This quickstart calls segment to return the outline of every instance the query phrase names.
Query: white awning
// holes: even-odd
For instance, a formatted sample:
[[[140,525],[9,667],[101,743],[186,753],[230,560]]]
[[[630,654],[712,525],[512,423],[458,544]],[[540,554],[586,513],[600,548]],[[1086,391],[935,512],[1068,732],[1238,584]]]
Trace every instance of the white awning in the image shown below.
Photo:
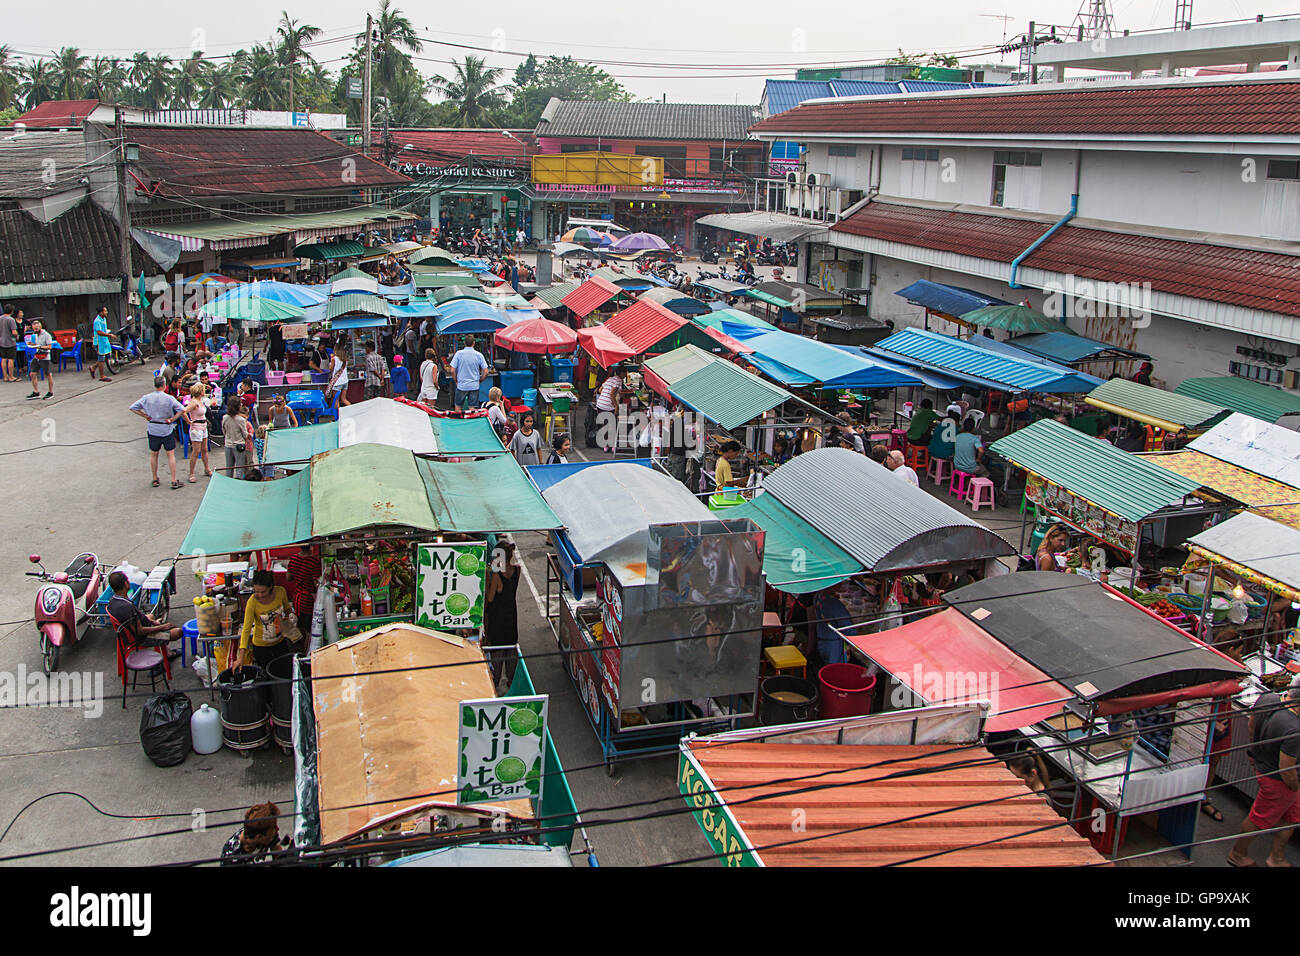
[[[787,214],[768,212],[749,212],[745,213],[718,213],[705,216],[697,220],[698,224],[732,231],[748,235],[770,237],[776,241],[787,242],[805,238],[814,234],[827,232],[829,224],[815,223]]]
[[[431,454],[439,451],[427,413],[415,408],[384,398],[377,398],[340,408],[338,444],[340,448],[366,443],[388,445],[406,449],[417,454]]]

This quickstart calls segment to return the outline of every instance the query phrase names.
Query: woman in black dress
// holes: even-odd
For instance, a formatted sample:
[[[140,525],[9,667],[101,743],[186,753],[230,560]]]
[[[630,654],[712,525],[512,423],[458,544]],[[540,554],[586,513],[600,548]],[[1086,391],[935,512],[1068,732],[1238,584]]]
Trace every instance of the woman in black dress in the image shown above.
[[[500,535],[490,559],[485,600],[485,633],[483,644],[488,654],[495,684],[500,684],[504,672],[507,690],[513,680],[517,664],[513,647],[518,644],[518,623],[516,598],[520,575],[520,560],[513,540],[507,535]],[[493,650],[496,648],[511,648],[511,650]]]
[[[277,371],[284,371],[285,348],[281,323],[270,323],[268,330],[268,345],[267,360],[270,368]]]

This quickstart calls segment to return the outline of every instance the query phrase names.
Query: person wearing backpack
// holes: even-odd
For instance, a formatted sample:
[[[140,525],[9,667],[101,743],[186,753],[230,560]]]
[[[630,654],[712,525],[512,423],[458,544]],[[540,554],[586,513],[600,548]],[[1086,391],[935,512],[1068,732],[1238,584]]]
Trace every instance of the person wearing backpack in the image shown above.
[[[1285,850],[1295,825],[1300,823],[1300,780],[1297,776],[1297,758],[1300,754],[1300,676],[1296,676],[1283,697],[1270,693],[1261,695],[1254,706],[1249,721],[1250,746],[1246,752],[1254,764],[1259,789],[1249,812],[1240,829],[1241,836],[1229,852],[1227,860],[1230,866],[1249,867],[1257,865],[1248,852],[1258,832],[1283,827],[1275,831],[1266,863],[1270,867],[1286,867]]]

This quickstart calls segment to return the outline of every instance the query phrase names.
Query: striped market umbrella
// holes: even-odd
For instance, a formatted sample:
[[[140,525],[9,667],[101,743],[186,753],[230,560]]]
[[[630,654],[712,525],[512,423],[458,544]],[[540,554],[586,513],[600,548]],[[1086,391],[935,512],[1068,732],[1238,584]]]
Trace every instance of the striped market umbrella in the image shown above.
[[[593,245],[614,245],[614,239],[610,234],[585,227],[579,227],[566,232],[560,237],[561,241]]]
[[[303,307],[292,304],[258,296],[240,296],[212,302],[202,308],[202,311],[214,319],[238,320],[248,322],[257,322],[280,321],[303,318],[305,311]]]

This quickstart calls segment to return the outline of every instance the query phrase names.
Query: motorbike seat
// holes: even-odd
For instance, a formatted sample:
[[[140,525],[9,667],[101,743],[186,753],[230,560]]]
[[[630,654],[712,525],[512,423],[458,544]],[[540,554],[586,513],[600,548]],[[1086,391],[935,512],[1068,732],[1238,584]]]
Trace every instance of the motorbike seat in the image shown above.
[[[65,570],[69,578],[68,585],[77,599],[81,598],[85,593],[88,587],[91,574],[96,566],[94,561],[89,555],[79,555]]]

